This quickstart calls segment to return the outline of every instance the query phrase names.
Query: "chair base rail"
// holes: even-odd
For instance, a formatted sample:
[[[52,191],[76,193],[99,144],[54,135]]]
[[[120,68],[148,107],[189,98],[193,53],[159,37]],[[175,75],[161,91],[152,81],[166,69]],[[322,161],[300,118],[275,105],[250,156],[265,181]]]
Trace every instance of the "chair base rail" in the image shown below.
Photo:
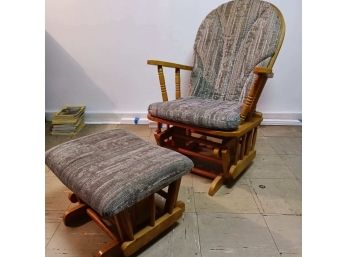
[[[257,130],[262,120],[262,115],[256,112],[255,115],[241,125],[238,130],[229,132],[227,131],[212,131],[205,129],[190,126],[186,124],[181,124],[156,117],[148,116],[151,119],[158,122],[158,130],[156,130],[154,136],[158,145],[174,150],[187,156],[193,160],[195,165],[191,172],[208,178],[213,180],[209,189],[208,194],[212,196],[216,193],[223,184],[229,185],[239,177],[248,167],[252,162],[256,155],[255,147],[257,135]],[[167,126],[162,126],[162,124],[167,124]]]
[[[238,161],[236,165],[232,165],[229,171],[230,176],[234,179],[238,178],[239,175],[249,166],[256,155],[256,151],[254,150],[253,150],[241,160]]]

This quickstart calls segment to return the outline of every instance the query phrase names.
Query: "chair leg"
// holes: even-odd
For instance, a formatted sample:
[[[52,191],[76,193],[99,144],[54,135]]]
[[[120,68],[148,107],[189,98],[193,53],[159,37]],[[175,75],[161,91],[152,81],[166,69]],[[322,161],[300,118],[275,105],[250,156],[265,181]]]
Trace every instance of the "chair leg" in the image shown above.
[[[232,158],[224,158],[230,161],[228,169],[227,174],[224,168],[225,180],[226,184],[232,183],[241,173],[247,169],[247,168],[252,162],[256,155],[256,151],[254,149],[256,141],[257,131],[257,126],[251,130],[246,133],[240,137],[231,142],[229,149],[231,152],[231,154],[227,156]]]
[[[156,131],[154,135],[157,145],[162,146],[166,145],[164,141],[169,138],[172,134],[174,129],[172,126],[171,128],[169,128],[162,132],[160,131]]]
[[[177,133],[179,135],[186,135],[186,129],[181,128],[177,127],[173,127],[173,132],[172,139],[176,147],[184,147],[186,141],[179,137],[176,137]]]
[[[252,150],[240,160],[234,165],[231,166],[229,170],[229,175],[230,173],[231,178],[235,179],[249,166],[256,155],[256,151],[254,150]]]

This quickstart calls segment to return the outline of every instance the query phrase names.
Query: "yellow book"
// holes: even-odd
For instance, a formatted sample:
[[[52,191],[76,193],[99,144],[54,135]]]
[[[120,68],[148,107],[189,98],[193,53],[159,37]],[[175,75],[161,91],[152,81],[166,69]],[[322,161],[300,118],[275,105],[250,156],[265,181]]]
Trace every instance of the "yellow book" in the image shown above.
[[[58,117],[54,116],[51,122],[52,125],[70,124],[75,124],[79,123],[80,120],[84,120],[84,114],[81,115],[81,116],[74,118],[56,118]]]
[[[77,128],[73,131],[51,131],[50,134],[53,135],[58,135],[73,136],[77,134],[85,125],[84,121],[83,120]]]
[[[80,116],[85,110],[85,106],[65,106],[56,114],[57,118],[72,118]]]

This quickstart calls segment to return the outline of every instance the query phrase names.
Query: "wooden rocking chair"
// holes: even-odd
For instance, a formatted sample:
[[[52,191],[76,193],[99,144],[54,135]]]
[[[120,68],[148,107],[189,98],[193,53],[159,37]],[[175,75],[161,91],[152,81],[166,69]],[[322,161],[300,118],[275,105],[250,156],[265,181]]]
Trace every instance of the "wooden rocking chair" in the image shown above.
[[[149,106],[148,120],[156,121],[158,125],[154,135],[158,145],[175,150],[191,158],[195,164],[192,172],[213,180],[209,189],[209,195],[213,196],[224,183],[229,185],[250,165],[256,154],[255,145],[257,134],[257,129],[263,119],[261,113],[256,111],[256,106],[267,79],[273,76],[272,69],[281,47],[285,33],[285,26],[283,17],[278,8],[268,2],[257,0],[235,0],[224,4],[209,13],[200,26],[196,38],[194,46],[194,66],[190,66],[155,60],[148,60],[148,64],[157,66],[163,102],[154,103]],[[175,68],[175,82],[176,100],[168,101],[166,86],[163,70],[164,67]],[[192,71],[189,97],[181,98],[180,79],[180,70]]]

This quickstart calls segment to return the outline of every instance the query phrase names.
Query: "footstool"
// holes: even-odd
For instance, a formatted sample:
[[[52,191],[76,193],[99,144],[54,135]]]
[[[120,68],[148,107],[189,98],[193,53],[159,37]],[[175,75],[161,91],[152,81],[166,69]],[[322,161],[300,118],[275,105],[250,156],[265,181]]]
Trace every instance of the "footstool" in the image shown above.
[[[116,129],[85,136],[56,146],[47,151],[45,160],[46,164],[51,170],[72,192],[69,196],[70,201],[76,204],[64,214],[64,223],[68,226],[74,226],[84,220],[92,220],[112,239],[101,247],[96,256],[130,256],[148,243],[175,223],[183,214],[185,205],[177,199],[181,178],[184,174],[189,173],[193,166],[192,160],[176,152],[151,144],[132,134],[120,129]]]

